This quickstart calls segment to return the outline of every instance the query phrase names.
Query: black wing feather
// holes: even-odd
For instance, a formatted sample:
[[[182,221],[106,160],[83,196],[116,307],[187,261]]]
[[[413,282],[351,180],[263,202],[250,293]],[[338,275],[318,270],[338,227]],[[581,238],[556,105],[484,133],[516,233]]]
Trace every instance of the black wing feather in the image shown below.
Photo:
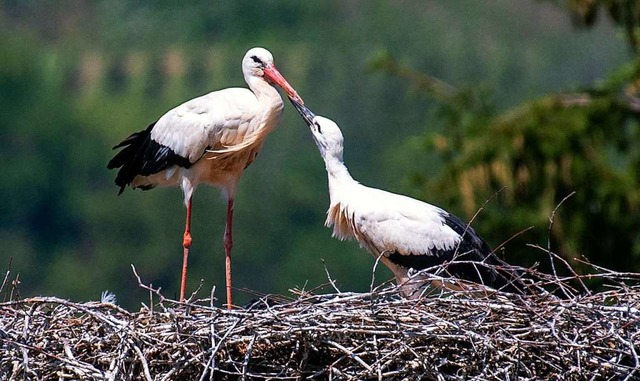
[[[172,149],[157,142],[151,138],[151,131],[155,125],[155,121],[144,130],[132,134],[120,143],[113,147],[113,149],[123,148],[108,162],[107,169],[120,168],[116,176],[115,184],[120,187],[119,195],[123,192],[126,186],[130,184],[137,175],[148,176],[162,171],[175,165],[186,168],[190,168],[192,164],[188,159],[176,154]],[[153,188],[151,186],[140,187],[144,190]]]
[[[396,252],[391,253],[387,256],[390,261],[398,266],[420,270],[435,268],[447,262],[446,275],[484,285],[507,292],[518,294],[525,294],[527,289],[521,280],[521,274],[512,269],[507,263],[499,259],[491,250],[487,243],[467,224],[454,215],[447,213],[441,215],[447,225],[462,237],[459,245],[447,250],[441,250],[435,249],[428,253],[411,254],[407,255]]]

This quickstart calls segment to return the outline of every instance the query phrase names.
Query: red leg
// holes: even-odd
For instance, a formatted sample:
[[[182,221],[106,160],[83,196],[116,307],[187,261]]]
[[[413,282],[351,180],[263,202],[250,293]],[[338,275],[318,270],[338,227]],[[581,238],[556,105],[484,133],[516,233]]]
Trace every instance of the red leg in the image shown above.
[[[232,308],[232,294],[231,287],[232,289],[231,274],[231,250],[233,245],[232,232],[232,226],[233,206],[234,202],[233,198],[229,198],[228,201],[226,219],[226,225],[224,237],[225,259],[226,280],[227,302],[227,307],[230,311]]]
[[[185,294],[187,273],[187,269],[188,257],[189,249],[191,245],[192,239],[190,231],[191,219],[191,209],[192,203],[190,197],[187,204],[187,209],[185,226],[185,230],[183,238],[183,259],[181,279],[180,300],[182,303],[185,298]]]

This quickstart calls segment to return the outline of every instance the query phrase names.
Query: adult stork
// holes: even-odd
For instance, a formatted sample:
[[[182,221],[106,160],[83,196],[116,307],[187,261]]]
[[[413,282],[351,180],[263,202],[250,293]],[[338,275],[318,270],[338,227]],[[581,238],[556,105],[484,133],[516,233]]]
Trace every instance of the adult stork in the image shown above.
[[[459,289],[468,287],[469,283],[449,280],[451,277],[512,293],[523,294],[527,289],[516,272],[510,270],[507,264],[494,255],[483,239],[478,236],[474,229],[454,215],[438,207],[415,199],[362,185],[353,179],[343,161],[343,136],[339,127],[331,120],[314,114],[299,101],[290,99],[310,128],[327,170],[330,202],[325,225],[333,228],[333,236],[339,239],[355,239],[365,249],[389,268],[393,273],[405,296],[411,298],[418,297],[424,285],[431,283],[441,287]],[[446,273],[440,273],[442,281],[435,281],[433,276],[429,277],[424,273],[443,269]]]
[[[188,255],[192,240],[190,231],[191,223],[192,195],[199,183],[206,183],[220,188],[227,199],[226,225],[224,239],[227,303],[228,309],[232,308],[231,284],[232,215],[237,185],[243,171],[255,158],[261,149],[266,137],[280,122],[284,105],[275,85],[281,87],[288,96],[302,103],[296,92],[274,66],[272,53],[263,48],[255,47],[248,51],[242,61],[243,77],[250,88],[230,88],[212,92],[188,101],[168,111],[144,130],[134,133],[113,148],[122,148],[108,164],[108,169],[119,168],[115,181],[121,195],[127,185],[145,190],[160,186],[170,186],[179,185],[182,189],[186,206],[186,219],[183,240],[183,261],[181,278],[180,301],[184,300],[185,295]]]

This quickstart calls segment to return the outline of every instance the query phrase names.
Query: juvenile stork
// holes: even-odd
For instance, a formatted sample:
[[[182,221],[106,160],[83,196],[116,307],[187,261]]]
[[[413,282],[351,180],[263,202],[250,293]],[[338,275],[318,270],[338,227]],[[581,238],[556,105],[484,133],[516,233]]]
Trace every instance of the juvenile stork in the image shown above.
[[[266,137],[280,122],[284,105],[275,85],[281,87],[288,96],[302,103],[296,92],[274,66],[272,54],[265,49],[257,47],[249,50],[242,60],[243,77],[250,88],[230,88],[212,92],[188,101],[168,111],[144,130],[134,133],[113,148],[122,148],[108,164],[108,169],[119,168],[115,181],[121,195],[127,185],[145,190],[160,186],[181,186],[186,207],[186,220],[183,238],[183,261],[181,279],[180,300],[184,301],[186,284],[188,254],[192,239],[190,231],[191,219],[192,194],[199,183],[206,183],[220,188],[227,199],[226,225],[224,239],[227,303],[228,309],[232,307],[231,283],[232,215],[237,185],[243,171],[255,158],[261,149]]]
[[[453,277],[459,280],[472,282],[511,293],[523,294],[527,290],[516,272],[508,270],[508,265],[493,254],[489,247],[470,226],[455,216],[436,206],[404,196],[364,186],[353,179],[343,161],[343,136],[337,124],[324,117],[316,116],[300,102],[290,99],[311,130],[312,135],[325,163],[328,176],[330,204],[325,225],[333,228],[333,236],[341,240],[354,239],[365,249],[392,271],[405,297],[417,298],[422,288],[428,283],[433,283],[437,286],[456,289],[465,288],[468,283],[447,281],[443,282],[428,281],[425,272],[446,269],[445,273],[440,273],[442,279]]]

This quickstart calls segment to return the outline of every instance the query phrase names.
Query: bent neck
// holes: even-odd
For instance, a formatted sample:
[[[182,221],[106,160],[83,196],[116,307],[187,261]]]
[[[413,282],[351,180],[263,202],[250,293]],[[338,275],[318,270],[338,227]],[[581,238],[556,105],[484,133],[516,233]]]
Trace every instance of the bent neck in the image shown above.
[[[340,201],[341,198],[345,189],[352,185],[357,183],[352,177],[343,161],[335,156],[326,156],[324,158],[326,169],[328,176],[329,190],[331,202],[332,205]]]
[[[250,89],[255,95],[259,102],[269,104],[271,108],[278,108],[282,109],[284,105],[282,98],[279,93],[277,89],[263,78],[254,76],[245,76],[245,80],[248,85]]]
[[[259,109],[259,117],[256,119],[261,121],[260,132],[261,130],[260,136],[264,137],[268,133],[278,125],[281,119],[284,107],[284,103],[277,89],[261,77],[249,76],[244,78],[254,94],[258,102],[261,106]]]

